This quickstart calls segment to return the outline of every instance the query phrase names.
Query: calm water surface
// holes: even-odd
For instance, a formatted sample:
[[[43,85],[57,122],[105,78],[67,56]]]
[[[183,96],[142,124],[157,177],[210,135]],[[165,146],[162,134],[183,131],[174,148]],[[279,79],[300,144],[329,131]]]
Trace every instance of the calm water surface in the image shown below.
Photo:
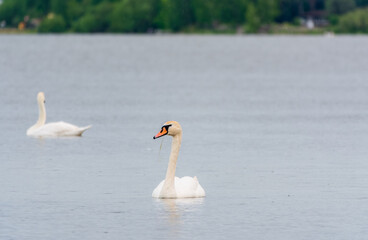
[[[368,233],[368,56],[368,37],[283,37],[199,36],[43,35],[0,35],[0,240],[131,239],[367,239]],[[152,140],[164,121],[178,120],[183,128],[183,141],[177,168],[177,176],[197,175],[208,196],[204,199],[163,201],[150,198],[152,191],[165,175],[170,148],[171,138]],[[78,125],[94,124],[81,138],[53,139],[36,139],[25,136],[26,129],[35,123],[38,116],[36,97],[38,91],[45,91],[48,122],[63,120]]]

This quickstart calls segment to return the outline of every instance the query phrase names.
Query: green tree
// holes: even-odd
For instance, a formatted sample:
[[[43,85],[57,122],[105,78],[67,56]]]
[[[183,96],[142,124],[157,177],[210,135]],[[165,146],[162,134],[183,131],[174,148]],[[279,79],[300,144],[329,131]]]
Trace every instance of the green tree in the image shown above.
[[[152,0],[123,0],[114,6],[116,6],[111,15],[110,30],[114,32],[147,32],[147,30],[153,27],[154,9]]]
[[[278,4],[279,14],[277,18],[276,19],[277,22],[292,22],[294,19],[302,14],[302,9],[303,9],[302,5],[304,4],[304,1],[298,0],[280,0]]]
[[[350,11],[354,9],[356,5],[354,0],[327,0],[326,3],[326,9],[327,11],[330,15],[335,14],[339,15]]]
[[[278,7],[278,1],[276,0],[258,0],[257,3],[257,11],[259,18],[262,23],[264,23],[268,24],[274,21],[275,17],[277,16],[279,12]]]
[[[160,0],[158,4],[159,4],[159,10],[157,15],[154,20],[154,22],[158,28],[163,29],[170,29],[170,16],[171,4],[170,0]]]
[[[244,12],[246,12],[246,7],[249,1],[245,0],[226,0],[228,1],[220,0],[213,0],[215,4],[215,6],[214,11],[215,19],[222,23],[235,24],[242,24],[244,21]]]
[[[253,3],[249,3],[247,7],[247,10],[245,15],[246,23],[245,27],[245,31],[249,33],[253,33],[257,32],[261,25],[261,22],[258,16],[256,7],[255,7]]]
[[[83,4],[77,0],[65,0],[66,2],[66,8],[65,15],[64,17],[69,27],[70,26],[71,26],[73,22],[74,22],[84,15],[85,14],[86,14],[85,6],[81,5]]]
[[[368,6],[368,0],[355,0],[356,6],[361,7]]]
[[[194,23],[194,15],[193,11],[192,2],[188,0],[161,0],[159,3],[159,11],[155,19],[155,22],[159,28],[168,29],[175,31],[178,31],[183,28],[193,23]]]
[[[51,12],[55,13],[53,14],[62,15],[64,17],[66,16],[67,8],[67,4],[68,0],[51,0],[50,4],[51,6]]]
[[[199,26],[203,26],[207,27],[211,25],[214,20],[214,5],[212,0],[193,0],[192,2],[194,11],[194,15],[195,23]]]
[[[38,29],[39,32],[44,33],[50,33],[48,32],[56,33],[60,33],[66,31],[66,24],[64,18],[60,15],[49,14],[47,18],[42,21]]]
[[[23,21],[23,19],[26,14],[26,2],[23,0],[4,0],[4,1],[0,6],[0,21],[4,20],[9,24],[15,26],[17,26],[19,22]]]
[[[29,15],[32,17],[37,17],[39,18],[45,16],[49,11],[50,4],[50,0],[27,0],[27,15]]]
[[[113,9],[113,5],[109,2],[106,1],[92,8],[84,15],[76,21],[74,23],[72,29],[77,32],[105,32],[109,28],[110,24],[108,17],[111,13]]]
[[[72,30],[76,32],[85,33],[98,32],[100,31],[100,27],[98,21],[95,16],[89,13],[88,13],[79,18],[74,24],[73,22]]]
[[[368,33],[368,8],[364,8],[366,9],[359,9],[345,14],[340,17],[336,30],[341,33]]]

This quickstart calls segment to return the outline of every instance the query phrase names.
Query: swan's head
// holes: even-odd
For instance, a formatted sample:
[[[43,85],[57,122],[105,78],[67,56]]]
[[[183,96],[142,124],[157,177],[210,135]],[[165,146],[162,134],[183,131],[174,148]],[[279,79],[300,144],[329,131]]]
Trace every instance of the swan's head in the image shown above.
[[[152,138],[154,139],[158,139],[157,138],[167,135],[174,136],[181,133],[182,131],[182,129],[179,123],[175,121],[169,121],[165,123],[164,124],[161,128],[160,132]]]
[[[37,96],[37,101],[40,103],[45,103],[45,96],[43,92],[39,92]]]

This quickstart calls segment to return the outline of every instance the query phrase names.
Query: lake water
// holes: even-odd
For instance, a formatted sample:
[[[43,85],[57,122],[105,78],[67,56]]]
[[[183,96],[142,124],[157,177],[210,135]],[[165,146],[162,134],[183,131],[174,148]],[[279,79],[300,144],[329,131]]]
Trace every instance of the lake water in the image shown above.
[[[131,239],[333,239],[367,239],[368,231],[368,37],[237,36],[63,35],[0,35],[0,240]],[[171,143],[170,137],[151,139],[168,119],[180,122],[183,128],[183,140],[177,167],[177,176],[197,176],[207,195],[205,199],[185,200],[158,200],[151,198],[152,191],[165,176]],[[37,91],[45,91],[48,122],[63,120],[80,126],[93,125],[81,138],[39,139],[26,137],[26,129],[36,122],[38,115],[36,97]]]

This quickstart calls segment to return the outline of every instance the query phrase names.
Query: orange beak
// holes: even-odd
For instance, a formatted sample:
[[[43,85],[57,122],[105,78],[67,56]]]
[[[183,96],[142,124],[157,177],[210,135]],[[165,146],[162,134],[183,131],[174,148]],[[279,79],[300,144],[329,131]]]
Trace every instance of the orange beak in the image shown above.
[[[163,127],[160,132],[153,137],[153,139],[156,139],[165,135],[168,133],[167,129],[164,127]]]

